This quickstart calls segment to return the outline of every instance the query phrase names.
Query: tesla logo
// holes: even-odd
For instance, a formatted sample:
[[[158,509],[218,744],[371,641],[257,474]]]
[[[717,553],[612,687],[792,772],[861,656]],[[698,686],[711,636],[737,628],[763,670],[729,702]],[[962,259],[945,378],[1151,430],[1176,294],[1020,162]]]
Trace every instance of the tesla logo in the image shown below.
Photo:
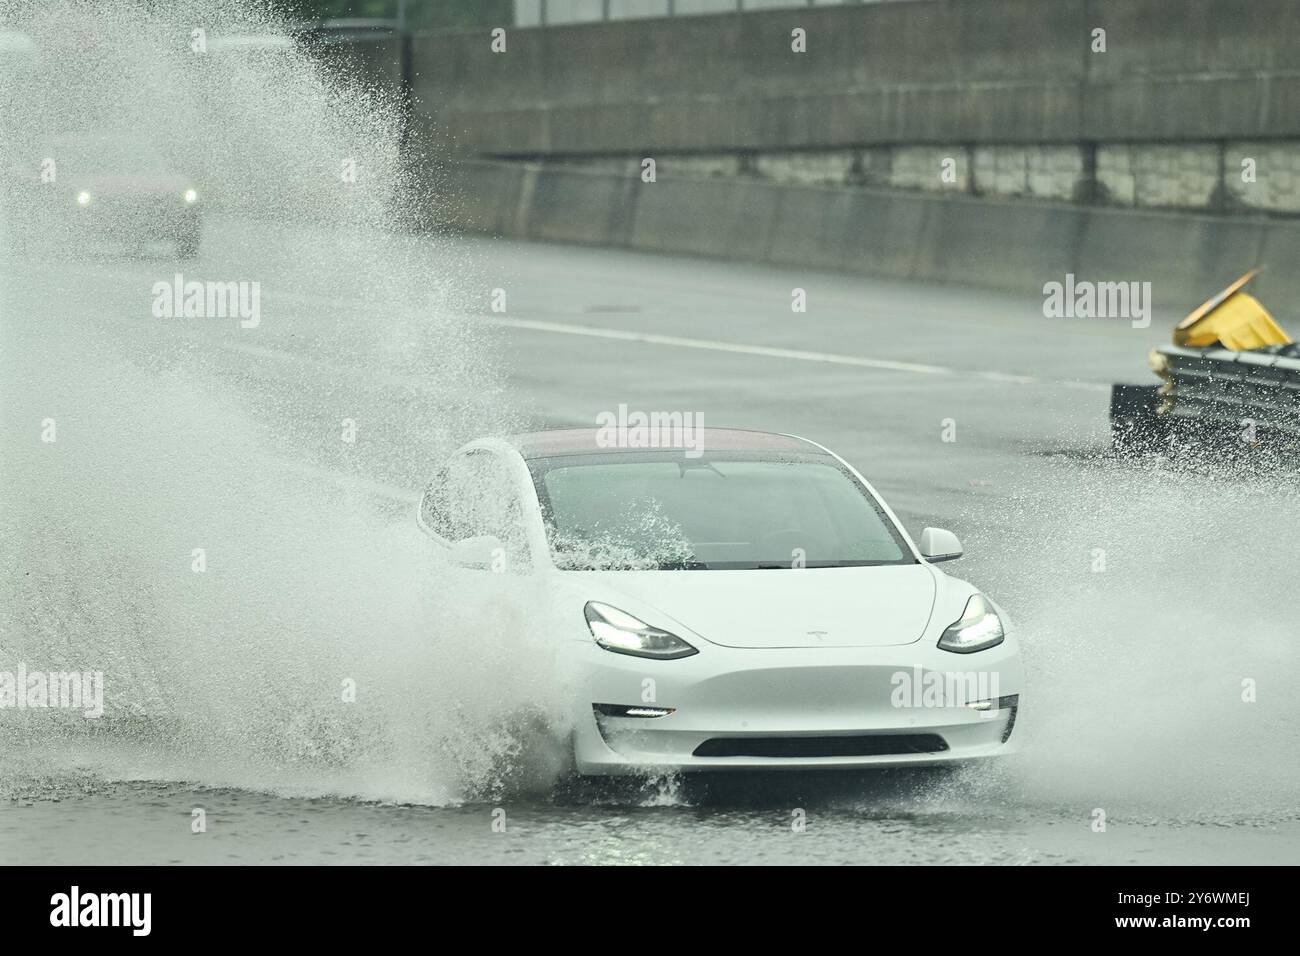
[[[805,633],[809,636],[815,637],[820,640],[828,636],[828,632],[824,631],[809,631]]]

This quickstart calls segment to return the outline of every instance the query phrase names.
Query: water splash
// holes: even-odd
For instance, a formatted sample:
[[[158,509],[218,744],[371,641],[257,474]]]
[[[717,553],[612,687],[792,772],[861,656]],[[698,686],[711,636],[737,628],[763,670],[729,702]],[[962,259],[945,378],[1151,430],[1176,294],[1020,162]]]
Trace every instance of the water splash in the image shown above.
[[[1054,459],[994,508],[998,535],[973,544],[972,554],[988,554],[971,575],[1004,602],[1014,619],[1026,659],[1028,688],[1016,732],[1025,751],[991,779],[1015,800],[1139,818],[1153,816],[1244,820],[1296,815],[1300,768],[1285,756],[1300,737],[1300,718],[1288,702],[1300,676],[1296,626],[1286,610],[1300,559],[1300,539],[1292,531],[1300,491],[1292,475],[1206,449],[1198,464],[1185,458],[1177,465],[1160,456],[1135,461]]]
[[[191,49],[192,33],[276,35],[282,28],[261,4],[187,2],[162,8],[71,1],[0,6],[0,25],[33,38],[38,55],[4,68],[21,79],[4,89],[0,136],[10,160],[46,135],[110,130],[166,157],[199,182],[208,220],[201,257],[181,267],[167,249],[118,247],[78,255],[58,231],[6,258],[0,286],[5,506],[0,516],[0,667],[104,671],[107,712],[99,722],[60,712],[0,711],[9,782],[77,768],[107,777],[194,780],[207,785],[438,803],[539,786],[559,771],[564,727],[551,644],[486,597],[453,590],[411,518],[411,500],[441,456],[471,437],[513,428],[488,337],[456,313],[475,267],[401,233],[408,216],[427,219],[429,196],[401,167],[403,120],[401,99],[330,73],[292,47],[253,59]],[[214,279],[259,282],[265,319],[254,338],[233,323],[159,326],[149,313],[149,288],[182,269]],[[350,413],[365,421],[362,443],[340,442],[340,419]],[[345,161],[360,172],[351,182],[336,174]],[[40,440],[47,419],[57,426],[55,441]]]

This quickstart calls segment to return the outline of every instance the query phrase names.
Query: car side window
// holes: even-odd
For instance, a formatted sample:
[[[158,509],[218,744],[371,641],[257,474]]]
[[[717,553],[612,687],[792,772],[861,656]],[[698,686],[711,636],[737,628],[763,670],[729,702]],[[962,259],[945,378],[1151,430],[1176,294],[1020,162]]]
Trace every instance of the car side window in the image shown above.
[[[506,462],[491,451],[476,449],[455,458],[439,471],[427,489],[421,503],[422,520],[428,529],[451,542],[471,537],[492,535],[502,542],[510,566],[522,567],[527,558],[527,546],[524,531],[522,506]]]

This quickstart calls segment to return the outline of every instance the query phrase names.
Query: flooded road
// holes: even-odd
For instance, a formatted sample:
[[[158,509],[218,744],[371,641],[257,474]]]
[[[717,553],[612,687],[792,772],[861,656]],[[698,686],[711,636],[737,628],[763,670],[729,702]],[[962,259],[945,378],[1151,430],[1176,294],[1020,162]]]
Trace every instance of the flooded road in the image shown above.
[[[1277,863],[1300,860],[1296,715],[1288,703],[1300,666],[1284,611],[1295,536],[1269,537],[1280,515],[1294,512],[1295,486],[1285,473],[1242,481],[1106,459],[1105,383],[1136,379],[1151,330],[1044,321],[1037,302],[984,293],[552,246],[392,237],[413,273],[397,288],[347,289],[328,264],[338,239],[316,226],[214,216],[198,263],[179,266],[158,250],[9,261],[2,286],[6,608],[0,651],[31,666],[97,666],[106,672],[106,714],[100,723],[39,711],[0,712],[0,858],[9,863],[342,862]],[[506,633],[487,608],[466,607],[444,591],[410,509],[437,458],[477,432],[586,422],[618,404],[699,409],[709,424],[793,431],[834,447],[876,484],[914,534],[931,522],[955,529],[968,546],[959,574],[998,595],[1021,634],[1030,688],[1016,732],[1020,752],[995,766],[939,775],[649,781],[610,792],[555,790],[562,730],[513,720],[520,711],[548,714],[563,700],[564,676],[550,672],[544,635]],[[181,268],[196,275],[262,277],[262,321],[255,330],[225,320],[159,320],[150,314],[150,286]],[[343,713],[335,704],[339,679],[357,680],[358,706]],[[788,289],[804,285],[816,309],[791,319]],[[454,274],[461,299],[420,296]],[[44,418],[60,422],[56,444],[37,440]],[[488,308],[492,288],[509,290],[505,314]],[[193,573],[193,548],[204,547],[208,571]],[[900,371],[890,363],[926,363],[943,371]],[[942,441],[944,419],[956,420],[957,442]],[[853,366],[803,353],[871,359]]]

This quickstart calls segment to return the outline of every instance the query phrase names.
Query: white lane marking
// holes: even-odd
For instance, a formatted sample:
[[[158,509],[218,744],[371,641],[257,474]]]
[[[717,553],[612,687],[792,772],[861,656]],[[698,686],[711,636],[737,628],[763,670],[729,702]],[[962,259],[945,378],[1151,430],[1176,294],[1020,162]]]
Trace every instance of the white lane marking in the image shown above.
[[[746,344],[549,321],[488,316],[465,313],[460,317],[468,322],[481,321],[494,326],[680,347],[728,352],[794,360],[818,362],[920,374],[967,376],[1000,383],[1022,385],[1047,384],[1089,391],[1109,392],[1110,385],[1076,381],[1056,381],[1030,376],[986,370],[967,370],[942,366],[789,348]],[[308,293],[282,293],[280,297],[309,304],[350,305],[359,309],[370,307],[371,303],[345,298],[328,299]],[[404,315],[420,315],[413,310],[401,310]]]
[[[1076,380],[1057,380],[986,370],[974,370],[807,350],[729,342],[548,321],[482,316],[478,320],[495,326],[678,347],[859,367],[918,374],[964,376],[1005,384],[1028,385],[1048,385],[1090,392],[1110,392],[1110,385]],[[325,297],[313,293],[282,292],[276,297],[305,304],[321,304],[333,307],[348,306],[363,310],[373,307],[373,303],[347,297]],[[393,383],[416,389],[427,388],[406,377],[395,379]],[[231,347],[253,353],[261,351],[254,346],[235,345]],[[404,314],[419,315],[417,311],[398,308]],[[304,356],[305,361],[322,361]]]
[[[480,320],[496,326],[679,347],[878,369],[919,374],[967,376],[1009,384],[1049,384],[1090,391],[1110,391],[1110,385],[1077,381],[1052,381],[1036,377],[991,371],[965,370],[949,367],[815,351],[729,342],[537,320],[504,318],[485,316]]]

